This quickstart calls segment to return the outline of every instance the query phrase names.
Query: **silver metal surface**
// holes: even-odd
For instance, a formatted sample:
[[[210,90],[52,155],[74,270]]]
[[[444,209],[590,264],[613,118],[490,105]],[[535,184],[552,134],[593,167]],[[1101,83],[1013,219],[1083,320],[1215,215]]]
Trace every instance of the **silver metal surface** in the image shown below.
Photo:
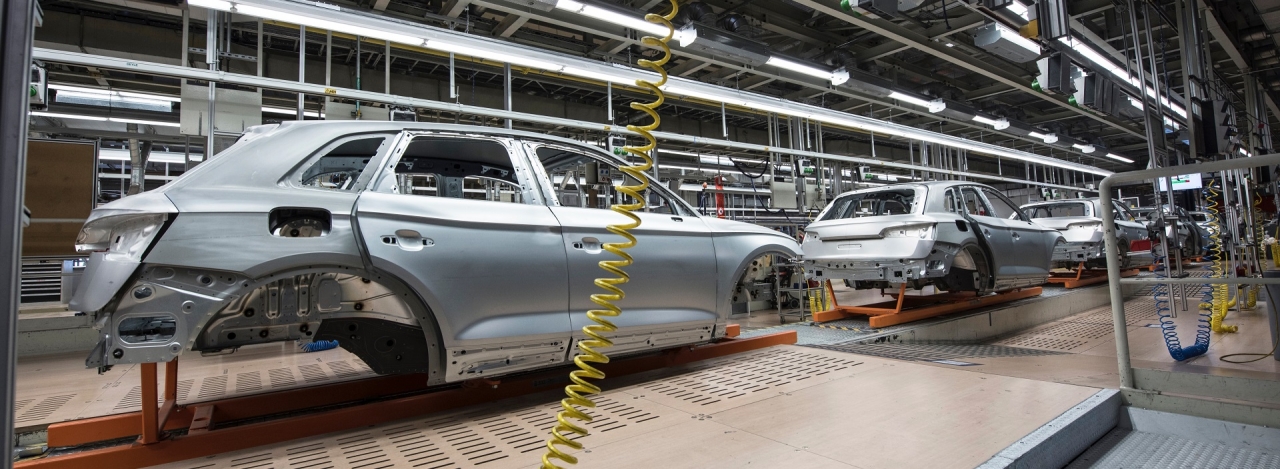
[[[521,371],[565,362],[597,290],[592,279],[607,275],[596,263],[611,256],[600,244],[622,240],[602,227],[626,219],[606,209],[562,206],[536,150],[554,146],[554,155],[590,160],[616,171],[623,160],[600,149],[560,138],[494,128],[397,122],[292,122],[254,128],[235,146],[163,188],[108,204],[91,214],[89,227],[150,213],[169,216],[168,224],[139,263],[93,254],[81,291],[85,311],[93,311],[103,336],[92,362],[99,365],[167,361],[183,351],[224,351],[248,344],[328,336],[337,323],[379,334],[376,324],[417,331],[417,342],[430,349],[431,380],[442,382]],[[724,334],[733,293],[754,258],[771,253],[797,258],[800,248],[790,237],[763,227],[701,217],[665,187],[654,184],[651,195],[666,197],[665,213],[643,212],[626,292],[625,314],[616,320],[619,354],[704,342]],[[378,370],[414,368],[399,352],[377,357],[350,347],[381,348],[381,338],[342,333],[339,342]],[[502,184],[482,190],[463,188],[463,176]],[[387,347],[413,337],[387,338]],[[281,217],[292,217],[280,227],[268,226]]]
[[[5,169],[0,172],[0,221],[0,276],[0,285],[4,285],[4,316],[0,321],[0,440],[9,449],[13,443],[16,351],[17,321],[20,296],[20,254],[24,187],[26,174],[27,138],[32,38],[37,2],[29,0],[5,1],[0,7],[0,76],[0,141],[0,163]],[[0,457],[0,469],[12,468],[12,457]]]
[[[1116,428],[1096,443],[1069,465],[1067,469],[1161,469],[1168,468],[1191,469],[1280,469],[1280,454],[1209,443],[1174,436],[1143,432],[1137,432]]]
[[[1024,205],[1020,208],[1038,224],[1055,229],[1062,233],[1066,241],[1063,251],[1069,255],[1061,260],[1055,251],[1055,267],[1075,268],[1081,262],[1085,262],[1090,268],[1105,264],[1105,254],[1103,250],[1103,226],[1101,217],[1100,198],[1086,198],[1084,199],[1066,199],[1047,201]],[[1116,204],[1118,233],[1120,243],[1125,249],[1125,267],[1150,265],[1153,257],[1150,250],[1144,251],[1132,251],[1131,246],[1133,241],[1149,240],[1148,230],[1145,224],[1137,221],[1122,207]],[[1082,209],[1082,216],[1048,217],[1036,217],[1035,210],[1066,204],[1078,204]]]
[[[1048,275],[1055,247],[1066,242],[1058,231],[1035,223],[1017,210],[1015,205],[987,186],[970,182],[954,181],[904,184],[849,192],[834,199],[805,230],[806,271],[810,277],[852,280],[860,288],[884,288],[907,284],[916,289],[930,284],[949,291],[971,290],[996,291],[1042,284]],[[865,215],[831,215],[847,199],[893,191],[914,194],[911,208],[901,203],[902,214],[891,214],[880,207]],[[997,203],[1009,205],[1013,218],[997,216],[993,208]],[[960,206],[964,197],[970,197],[974,206],[968,209]],[[862,210],[858,206],[845,211]]]

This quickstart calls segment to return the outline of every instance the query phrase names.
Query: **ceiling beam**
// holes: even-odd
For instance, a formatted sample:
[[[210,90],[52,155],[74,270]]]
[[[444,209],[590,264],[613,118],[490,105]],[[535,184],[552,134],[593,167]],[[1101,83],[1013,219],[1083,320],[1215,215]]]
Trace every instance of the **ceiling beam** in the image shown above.
[[[526,23],[528,22],[529,18],[525,16],[509,13],[497,26],[494,30],[495,35],[502,37],[510,37]]]
[[[1142,137],[1143,133],[1108,116],[1097,115],[1088,110],[1079,108],[1068,102],[1065,98],[1032,90],[1028,79],[991,66],[975,58],[967,56],[935,43],[926,36],[888,21],[857,15],[842,11],[830,3],[816,0],[793,0],[797,3],[827,14],[872,32],[915,48],[977,74],[983,75],[1031,95],[1077,113],[1082,116],[1124,131],[1136,137]]]

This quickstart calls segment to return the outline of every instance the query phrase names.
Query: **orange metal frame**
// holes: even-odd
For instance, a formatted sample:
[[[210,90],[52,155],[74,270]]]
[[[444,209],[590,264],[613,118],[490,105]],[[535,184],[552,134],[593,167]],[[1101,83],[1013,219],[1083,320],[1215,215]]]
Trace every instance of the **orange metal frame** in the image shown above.
[[[1061,283],[1065,288],[1070,289],[1106,282],[1108,280],[1107,271],[1104,269],[1086,269],[1083,261],[1075,270],[1075,276],[1059,274],[1053,274],[1045,281],[1049,283]],[[1120,271],[1120,277],[1132,277],[1138,275],[1140,270],[1136,268],[1128,270]]]
[[[901,324],[918,320],[1031,297],[1038,296],[1043,292],[1041,287],[1026,288],[985,296],[978,296],[973,292],[953,293],[946,293],[924,296],[905,295],[907,285],[903,284],[896,296],[895,300],[863,306],[841,306],[835,303],[834,294],[832,298],[835,309],[813,313],[813,322],[828,322],[847,318],[856,315],[869,317],[869,327],[878,328]]]
[[[361,427],[553,389],[569,383],[563,368],[520,376],[507,381],[492,380],[440,390],[428,389],[426,374],[398,375],[186,405],[177,405],[177,360],[166,364],[164,403],[157,408],[157,364],[142,365],[142,411],[51,425],[48,430],[48,446],[53,449],[138,436],[134,443],[16,462],[14,467],[25,469],[135,468],[163,464]],[[779,345],[797,343],[795,330],[754,337],[726,339],[707,345],[666,350],[660,353],[618,360],[600,367],[612,378]],[[319,407],[338,408],[301,415],[284,415]],[[185,429],[185,436],[166,435],[163,431]],[[217,427],[251,419],[255,422]]]

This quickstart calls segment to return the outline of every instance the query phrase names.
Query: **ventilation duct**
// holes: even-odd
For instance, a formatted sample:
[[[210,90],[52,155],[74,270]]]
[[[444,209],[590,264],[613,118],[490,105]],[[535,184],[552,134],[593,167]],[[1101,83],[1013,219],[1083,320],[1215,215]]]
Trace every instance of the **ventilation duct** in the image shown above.
[[[1257,42],[1266,40],[1268,37],[1267,28],[1264,26],[1257,26],[1242,29],[1240,33],[1240,39],[1245,42]]]

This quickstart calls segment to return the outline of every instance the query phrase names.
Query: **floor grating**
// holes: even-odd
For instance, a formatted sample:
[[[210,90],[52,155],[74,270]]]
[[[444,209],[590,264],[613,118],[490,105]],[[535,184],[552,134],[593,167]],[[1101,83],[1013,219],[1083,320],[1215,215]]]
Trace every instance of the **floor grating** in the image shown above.
[[[1232,447],[1166,435],[1131,431],[1117,428],[1106,435],[1068,465],[1066,469],[1161,469],[1168,468],[1191,469],[1280,469],[1280,455],[1257,450]]]
[[[558,398],[543,395],[503,401],[376,426],[161,466],[166,469],[245,468],[265,469],[326,468],[338,469],[412,467],[439,469],[532,467],[545,449],[545,442],[561,408]],[[679,369],[681,373],[614,389],[594,397],[597,406],[587,411],[592,418],[589,437],[571,436],[591,447],[667,429],[688,418],[705,418],[712,413],[736,406],[828,382],[833,377],[849,376],[863,361],[824,351],[792,348],[773,348],[695,363]]]
[[[998,345],[954,345],[881,343],[874,344],[817,345],[812,347],[828,350],[902,360],[917,361],[951,360],[965,358],[985,358],[1031,356],[1058,355],[1063,353],[1050,351]]]

